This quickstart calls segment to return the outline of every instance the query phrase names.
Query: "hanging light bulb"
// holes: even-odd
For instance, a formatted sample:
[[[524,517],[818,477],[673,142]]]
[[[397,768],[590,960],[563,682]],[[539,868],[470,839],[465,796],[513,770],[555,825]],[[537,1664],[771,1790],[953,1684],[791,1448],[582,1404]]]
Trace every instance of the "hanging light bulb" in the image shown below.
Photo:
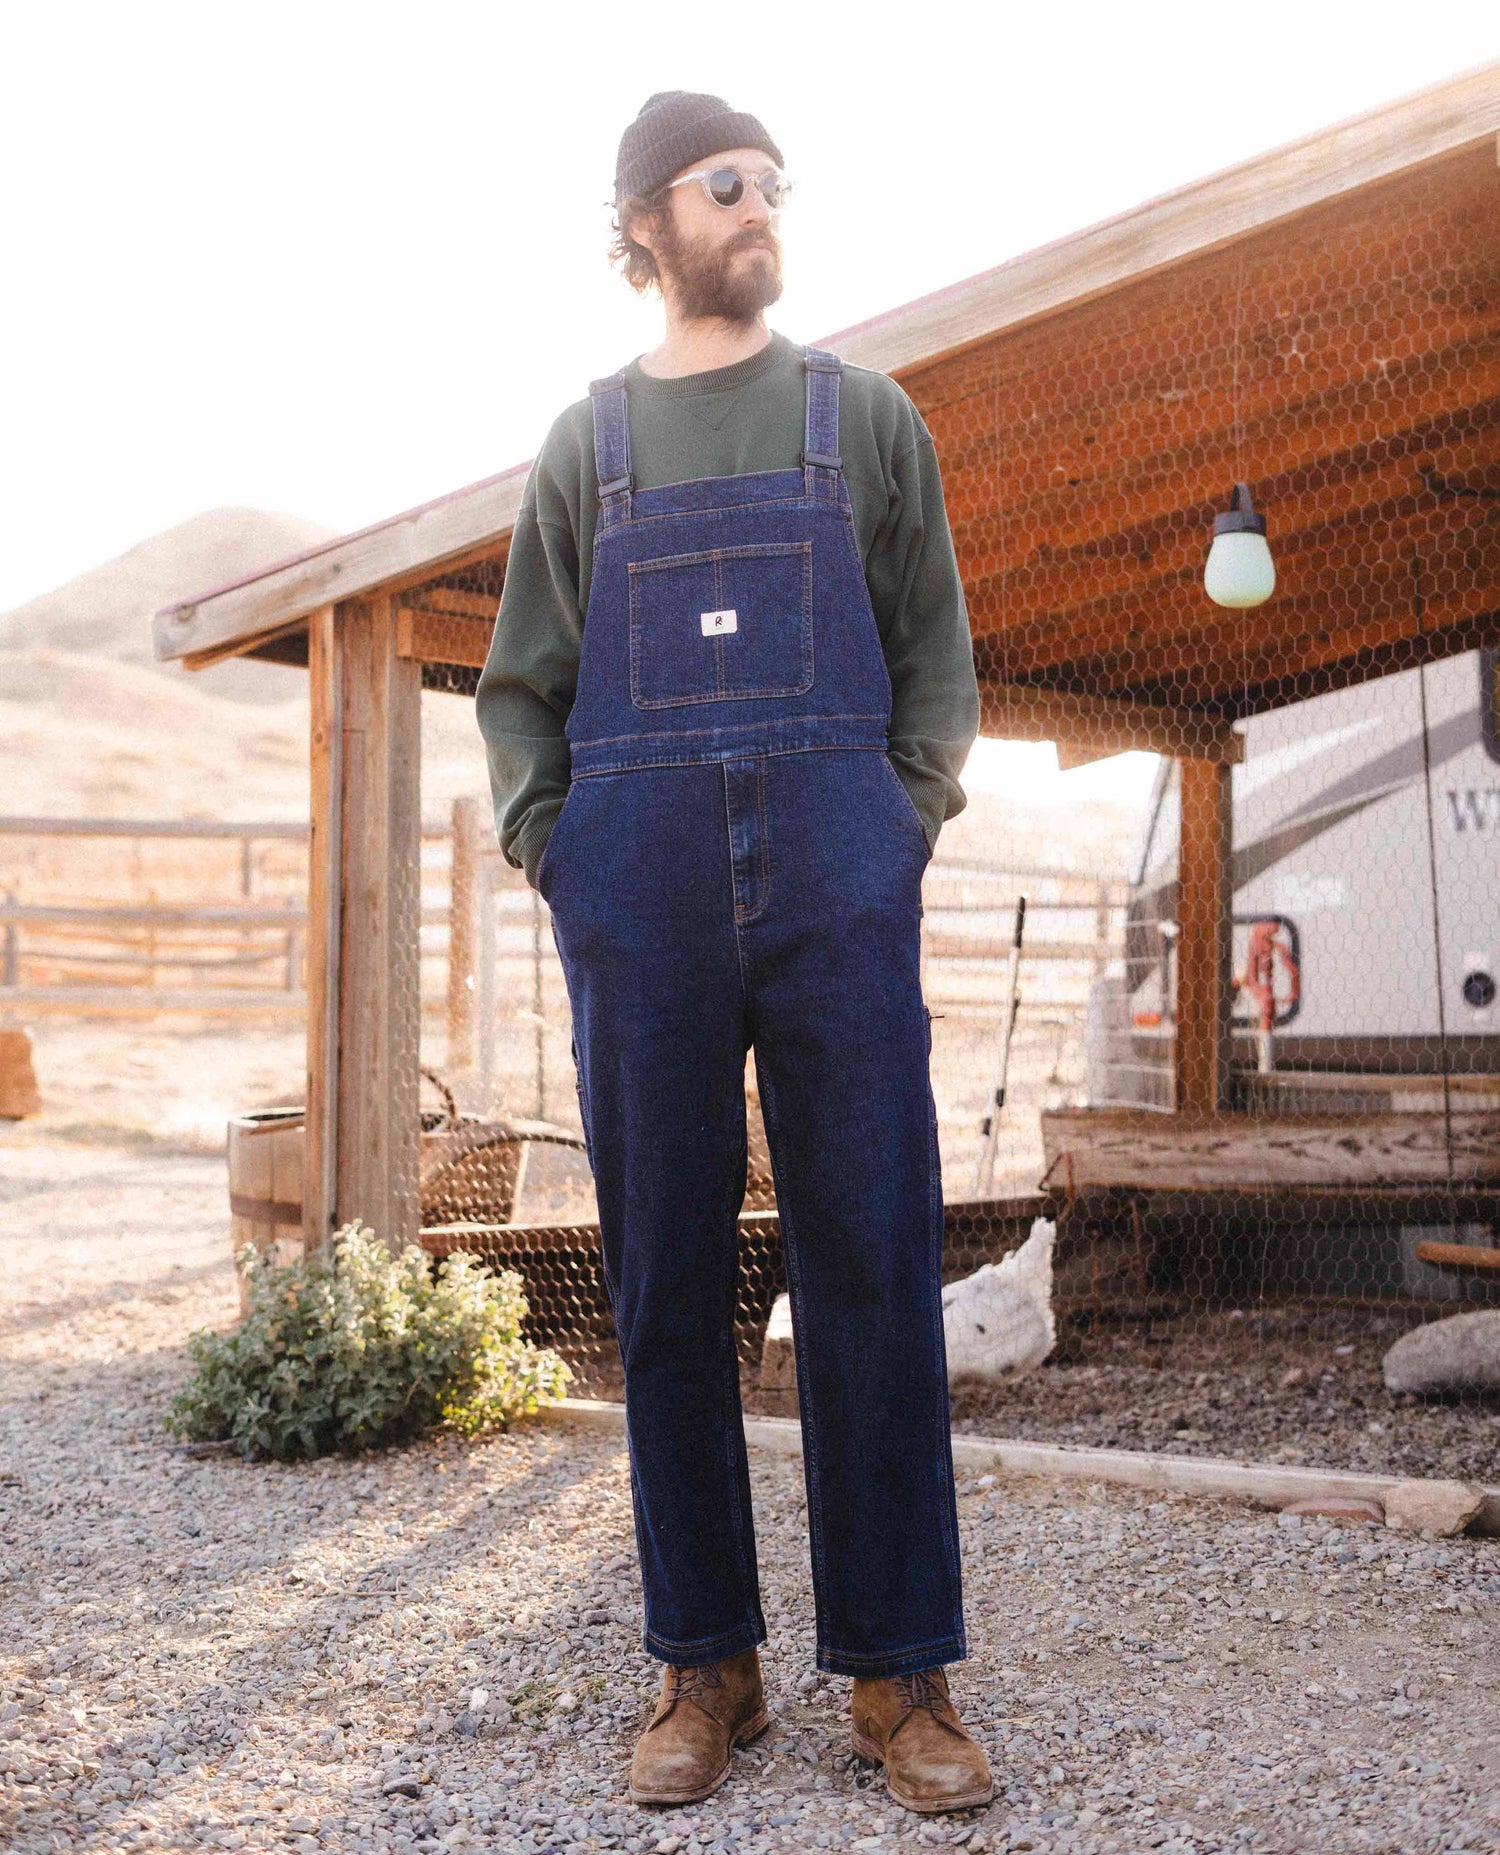
[[[1241,609],[1257,606],[1269,598],[1275,586],[1275,567],[1266,539],[1266,519],[1254,511],[1248,484],[1236,483],[1229,511],[1215,516],[1212,542],[1204,572],[1204,586],[1211,599],[1226,608]]]

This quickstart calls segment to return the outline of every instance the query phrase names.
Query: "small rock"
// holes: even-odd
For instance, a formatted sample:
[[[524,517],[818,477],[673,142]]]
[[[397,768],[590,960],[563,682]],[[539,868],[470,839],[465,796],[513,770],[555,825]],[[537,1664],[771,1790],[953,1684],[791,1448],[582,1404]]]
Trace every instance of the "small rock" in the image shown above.
[[[1500,1390],[1500,1308],[1457,1315],[1423,1325],[1402,1336],[1384,1355],[1383,1374],[1386,1387],[1393,1393],[1428,1393],[1463,1390]]]
[[[1470,1484],[1454,1481],[1409,1481],[1395,1484],[1386,1491],[1384,1505],[1386,1524],[1391,1527],[1443,1537],[1460,1534],[1479,1511],[1484,1501],[1483,1490]]]
[[[386,1784],[381,1791],[385,1797],[399,1795],[414,1799],[420,1798],[422,1791],[422,1785],[416,1778],[404,1777]]]
[[[1328,1495],[1308,1497],[1288,1503],[1280,1509],[1283,1516],[1320,1517],[1378,1524],[1384,1524],[1386,1516],[1382,1505],[1373,1499]]]

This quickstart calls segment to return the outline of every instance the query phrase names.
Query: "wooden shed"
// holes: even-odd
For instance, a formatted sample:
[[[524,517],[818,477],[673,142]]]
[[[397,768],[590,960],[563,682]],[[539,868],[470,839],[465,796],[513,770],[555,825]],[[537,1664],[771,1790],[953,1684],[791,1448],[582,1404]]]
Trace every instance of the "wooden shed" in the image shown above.
[[[1235,722],[1301,698],[1500,641],[1500,539],[1493,504],[1464,490],[1500,481],[1500,63],[1294,142],[825,339],[847,359],[894,374],[922,410],[938,446],[971,616],[987,736],[1056,741],[1066,764],[1140,747],[1178,757],[1182,767],[1174,1102],[1179,1116],[1213,1120],[1228,1106],[1230,771],[1243,747]],[[419,700],[425,676],[470,689],[486,654],[509,538],[529,466],[522,465],[156,615],[156,653],[195,669],[237,654],[306,664],[312,683],[312,850],[309,949],[307,1240],[356,1214],[396,1238],[416,1234]],[[1279,589],[1264,607],[1229,613],[1207,600],[1201,578],[1213,518],[1242,480],[1270,519]]]

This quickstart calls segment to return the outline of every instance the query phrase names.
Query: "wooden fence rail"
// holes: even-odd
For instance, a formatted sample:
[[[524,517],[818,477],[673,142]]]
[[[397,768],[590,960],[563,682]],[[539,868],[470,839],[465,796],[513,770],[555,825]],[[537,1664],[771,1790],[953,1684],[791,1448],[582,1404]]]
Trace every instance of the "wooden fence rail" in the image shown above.
[[[272,841],[306,846],[310,831],[306,821],[258,820],[238,822],[24,816],[0,816],[0,845],[7,839],[119,840],[138,845],[154,841],[211,840],[239,845],[239,902],[21,901],[0,883],[0,1007],[57,1013],[121,1012],[138,1016],[170,1011],[223,1015],[295,1013],[305,1009],[304,975],[307,915],[304,898],[293,895],[280,903],[252,901],[257,885],[257,847]],[[66,982],[22,983],[24,968],[77,968],[94,976]],[[266,983],[239,986],[214,983],[227,972],[281,967]],[[449,913],[444,897],[420,912],[423,930],[446,934]],[[109,969],[135,967],[149,976],[145,984],[111,983]],[[447,842],[448,825],[433,821],[422,827],[423,844]],[[187,983],[156,984],[162,971],[181,974]]]
[[[0,1006],[77,1012],[292,1012],[302,1010],[307,911],[302,901],[217,903],[23,902],[0,893]],[[454,828],[432,820],[421,828],[424,845],[453,847],[451,864],[438,848],[423,858],[422,960],[442,968],[451,1062],[492,1067],[502,1002],[499,966],[520,959],[530,968],[519,985],[535,1015],[543,1001],[540,966],[552,954],[541,905],[493,844],[486,800],[458,801]],[[952,1002],[959,1008],[977,978],[1006,962],[1010,940],[1001,923],[1022,890],[1030,892],[1026,961],[1101,970],[1121,949],[1127,886],[1093,871],[1033,865],[1004,868],[943,856],[929,865],[924,963],[936,1000],[946,1001],[940,975],[951,974],[966,990]],[[241,897],[254,893],[254,844],[267,839],[306,843],[307,825],[288,821],[234,823],[0,817],[0,836],[137,839],[220,839],[241,843]],[[281,982],[223,986],[213,981],[228,971],[279,966]],[[24,966],[81,968],[77,982],[22,983]],[[150,977],[142,985],[100,983],[108,969],[136,966]],[[441,1007],[431,984],[424,985],[424,1012]],[[163,970],[181,976],[185,983],[155,984]],[[1067,1005],[1052,992],[1048,1008]]]
[[[201,1010],[266,1006],[269,986],[214,987],[210,1004],[204,988],[56,983],[22,983],[22,966],[135,967],[155,976],[163,968],[196,974],[282,965],[279,1009],[302,997],[306,911],[295,906],[192,904],[25,904],[0,902],[0,1004],[93,1010],[106,998],[112,1007]],[[22,945],[24,930],[51,935],[45,944]]]

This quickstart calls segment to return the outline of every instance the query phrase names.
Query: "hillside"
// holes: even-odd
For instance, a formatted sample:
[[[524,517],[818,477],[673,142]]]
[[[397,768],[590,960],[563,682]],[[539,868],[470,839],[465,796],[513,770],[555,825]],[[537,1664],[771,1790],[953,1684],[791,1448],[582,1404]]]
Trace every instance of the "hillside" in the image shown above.
[[[182,678],[178,666],[155,663],[149,621],[154,610],[270,566],[330,538],[334,532],[302,518],[247,508],[212,509],[145,540],[123,554],[0,616],[0,652],[55,652],[140,665],[161,676]],[[278,703],[298,695],[299,675],[280,666],[238,662],[217,666],[196,678],[199,691],[241,702]]]
[[[305,817],[308,785],[306,677],[289,675],[281,703],[237,700],[210,691],[198,677],[63,651],[0,651],[0,739],[3,743],[3,811],[17,814],[231,820]]]

